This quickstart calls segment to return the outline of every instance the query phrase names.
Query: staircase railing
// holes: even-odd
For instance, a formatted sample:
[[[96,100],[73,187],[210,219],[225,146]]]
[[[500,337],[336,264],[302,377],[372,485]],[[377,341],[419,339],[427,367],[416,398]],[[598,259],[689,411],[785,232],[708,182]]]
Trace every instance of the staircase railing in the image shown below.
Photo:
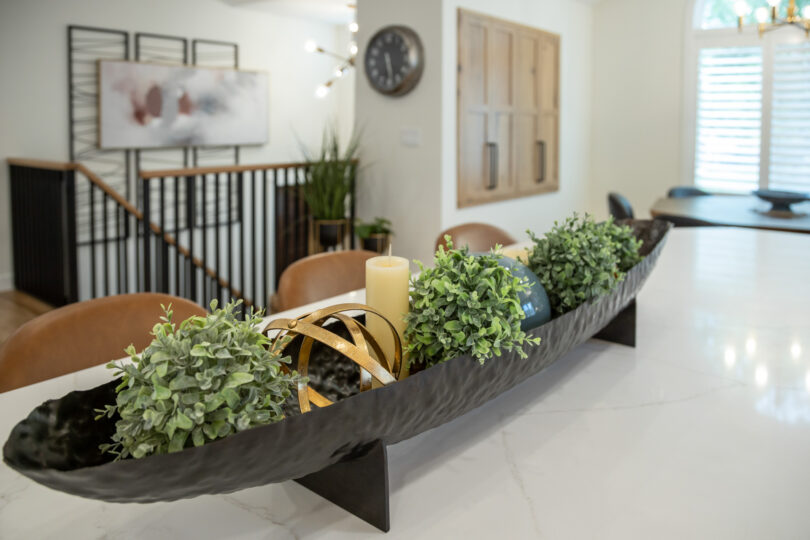
[[[214,297],[225,303],[231,298],[243,299],[246,306],[265,308],[279,275],[289,264],[310,253],[310,216],[303,198],[307,165],[303,163],[229,166],[142,172],[140,178],[140,209],[82,164],[19,159],[9,159],[15,287],[57,305],[113,294],[142,291],[163,291],[207,305]],[[349,202],[351,219],[354,215],[353,192]]]
[[[212,299],[243,298],[246,305],[265,308],[281,273],[288,265],[310,253],[310,216],[303,195],[306,184],[307,163],[283,163],[178,169],[142,172],[140,189],[144,220],[157,223],[160,230],[170,232],[199,264],[182,266],[177,259],[179,246],[174,247],[163,237],[145,240],[143,267],[150,270],[145,277],[145,288],[180,295],[206,305]],[[354,219],[354,189],[348,201],[350,222]],[[353,233],[349,232],[349,247],[354,247]],[[351,181],[354,186],[355,167],[351,168]],[[203,266],[213,271],[199,272]]]

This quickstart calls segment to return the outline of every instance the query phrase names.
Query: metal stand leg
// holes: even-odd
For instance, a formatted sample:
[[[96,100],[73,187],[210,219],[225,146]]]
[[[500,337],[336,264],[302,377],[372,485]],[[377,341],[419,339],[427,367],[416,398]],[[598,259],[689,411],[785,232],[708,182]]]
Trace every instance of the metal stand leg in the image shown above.
[[[634,298],[609,324],[593,337],[597,339],[628,346],[635,347],[636,343],[636,301]]]
[[[295,480],[300,484],[386,533],[390,528],[388,467],[386,446],[379,440],[370,445],[361,455],[335,464],[320,471]]]

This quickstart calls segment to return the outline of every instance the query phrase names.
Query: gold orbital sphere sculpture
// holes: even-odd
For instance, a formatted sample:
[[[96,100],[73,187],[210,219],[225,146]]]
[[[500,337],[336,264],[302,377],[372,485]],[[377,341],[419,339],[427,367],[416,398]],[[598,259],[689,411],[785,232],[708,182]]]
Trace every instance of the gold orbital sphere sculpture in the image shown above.
[[[321,309],[294,319],[277,319],[270,322],[263,332],[273,339],[269,348],[281,354],[297,335],[303,336],[297,362],[297,371],[303,377],[307,376],[311,350],[316,341],[331,348],[360,366],[360,392],[372,388],[372,378],[384,386],[396,382],[402,369],[402,347],[400,338],[393,324],[376,310],[367,305],[350,303],[336,305]],[[349,311],[362,311],[376,315],[386,322],[394,341],[394,359],[386,358],[380,346],[365,326],[345,313]],[[334,403],[306,384],[302,382],[298,386],[298,399],[301,412],[305,413],[311,411],[311,402],[320,407],[325,407]],[[329,319],[335,319],[342,323],[348,331],[352,341],[347,340],[322,327]],[[372,351],[383,363],[378,362],[371,354]],[[274,332],[278,333],[274,336],[270,336]]]

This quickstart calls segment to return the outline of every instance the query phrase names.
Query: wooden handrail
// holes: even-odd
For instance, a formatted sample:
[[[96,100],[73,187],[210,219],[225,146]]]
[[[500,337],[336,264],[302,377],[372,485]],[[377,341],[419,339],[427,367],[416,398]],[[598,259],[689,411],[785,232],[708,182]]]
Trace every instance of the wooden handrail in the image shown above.
[[[58,162],[13,158],[7,158],[7,164],[15,166],[63,171],[77,171],[83,174],[90,182],[94,184],[139,221],[143,222],[143,214],[127,200],[94,173],[81,163],[67,162]],[[193,257],[187,249],[179,245],[174,237],[168,233],[164,233],[157,224],[150,222],[149,227],[157,235],[162,237],[164,242],[175,247],[181,255],[190,260],[198,268],[203,269],[207,275],[218,282],[221,287],[230,290],[233,296],[244,301],[245,306],[252,306],[253,302],[243,296],[241,291],[233,287],[212,269],[205,266],[199,258]]]
[[[159,178],[164,177],[181,177],[220,173],[234,173],[261,170],[274,170],[300,167],[304,167],[309,164],[305,162],[289,162],[291,163],[269,164],[235,165],[223,166],[214,166],[174,169],[157,170],[141,171],[139,176],[143,179]]]
[[[141,171],[139,175],[141,179],[146,179],[172,177],[182,177],[221,173],[233,173],[262,170],[274,170],[305,167],[311,164],[307,162],[291,162],[287,163],[261,164],[239,165],[231,165],[199,167],[178,169],[172,169]],[[360,160],[354,159],[351,164],[358,164]]]

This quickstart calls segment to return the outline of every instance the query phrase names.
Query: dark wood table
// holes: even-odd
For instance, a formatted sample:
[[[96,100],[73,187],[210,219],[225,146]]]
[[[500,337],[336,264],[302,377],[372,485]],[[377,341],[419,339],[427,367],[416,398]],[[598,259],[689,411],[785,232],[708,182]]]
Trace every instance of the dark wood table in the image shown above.
[[[727,195],[714,195],[686,198],[659,198],[650,209],[652,217],[663,217],[670,216],[689,219],[698,224],[739,227],[806,233],[810,233],[810,201],[792,205],[793,213],[769,211],[771,204],[753,196]]]

